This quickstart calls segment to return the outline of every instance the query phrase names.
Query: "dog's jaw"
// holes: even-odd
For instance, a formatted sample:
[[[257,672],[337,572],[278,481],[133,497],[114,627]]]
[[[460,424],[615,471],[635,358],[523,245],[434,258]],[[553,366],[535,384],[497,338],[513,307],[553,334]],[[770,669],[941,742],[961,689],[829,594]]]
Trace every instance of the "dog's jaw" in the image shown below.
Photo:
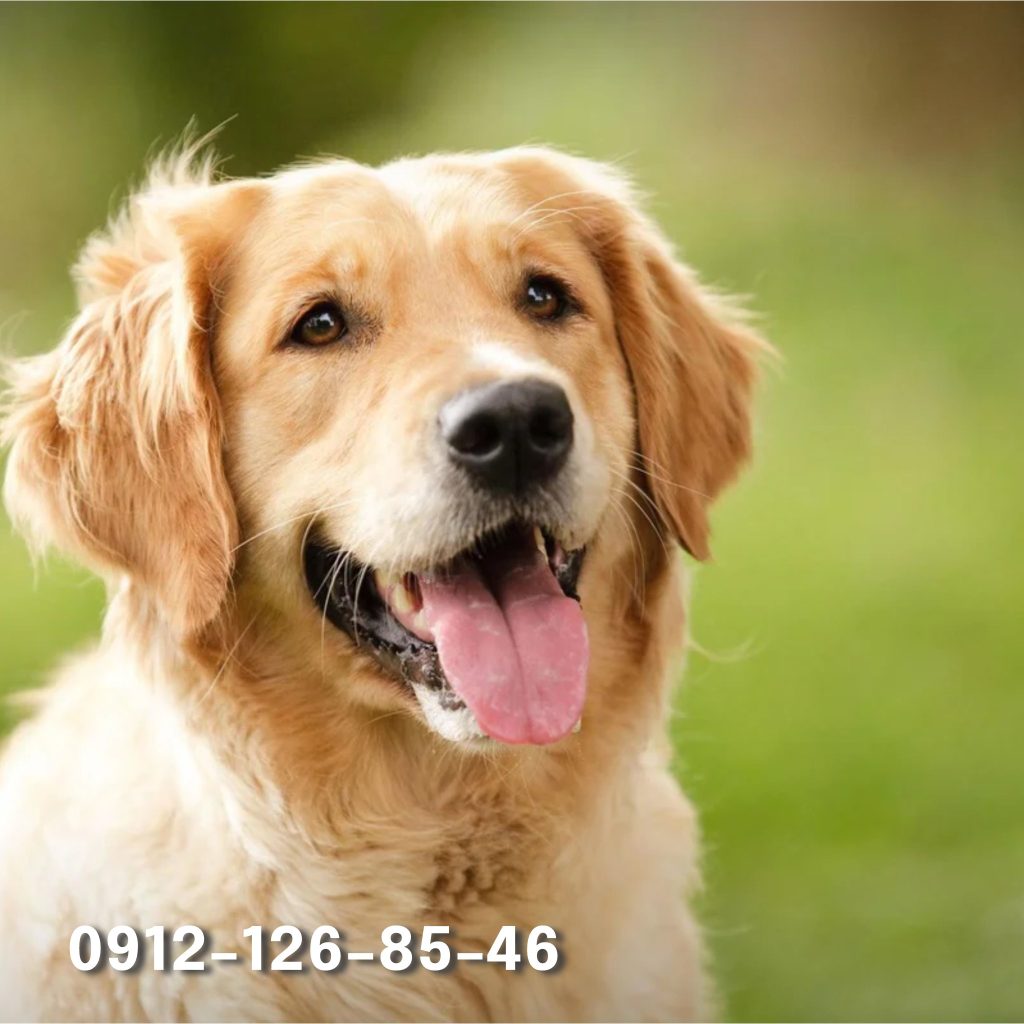
[[[444,739],[454,743],[487,749],[494,746],[494,741],[490,739],[480,726],[473,712],[460,700],[451,701],[454,695],[450,689],[434,688],[414,682],[411,687],[428,726],[431,730]]]
[[[374,658],[392,686],[416,700],[427,726],[449,742],[549,743],[561,738],[580,724],[587,666],[587,640],[576,588],[585,551],[566,553],[551,535],[512,521],[500,531],[482,539],[452,562],[425,573],[385,577],[315,537],[307,540],[302,554],[308,591],[326,618],[358,648]]]

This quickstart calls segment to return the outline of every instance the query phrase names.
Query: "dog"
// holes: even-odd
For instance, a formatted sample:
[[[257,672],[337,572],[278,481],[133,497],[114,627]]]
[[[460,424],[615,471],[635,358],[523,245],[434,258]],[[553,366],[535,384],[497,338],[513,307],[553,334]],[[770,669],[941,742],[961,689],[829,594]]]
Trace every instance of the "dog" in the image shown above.
[[[735,307],[702,286],[639,206],[632,185],[619,170],[541,146],[400,160],[375,169],[336,159],[299,165],[258,180],[218,177],[207,147],[188,146],[162,159],[105,230],[89,239],[75,268],[81,310],[55,350],[9,366],[5,503],[35,547],[53,545],[102,575],[110,593],[100,644],[67,662],[5,745],[0,772],[0,1015],[10,1019],[299,1020],[668,1020],[700,1018],[713,1010],[699,931],[688,904],[698,880],[696,818],[670,772],[666,721],[685,636],[682,548],[697,560],[709,558],[709,506],[750,455],[750,403],[764,342]],[[324,959],[324,925],[337,929],[338,948],[371,954],[338,972],[308,962],[315,945]],[[206,970],[170,969],[200,928]],[[439,934],[453,964],[443,971],[417,961]],[[267,969],[294,934],[300,970]],[[516,964],[492,962],[499,934],[519,950]],[[402,959],[403,927],[416,969],[392,970]],[[259,970],[252,928],[269,949]],[[550,939],[544,958],[523,948]]]

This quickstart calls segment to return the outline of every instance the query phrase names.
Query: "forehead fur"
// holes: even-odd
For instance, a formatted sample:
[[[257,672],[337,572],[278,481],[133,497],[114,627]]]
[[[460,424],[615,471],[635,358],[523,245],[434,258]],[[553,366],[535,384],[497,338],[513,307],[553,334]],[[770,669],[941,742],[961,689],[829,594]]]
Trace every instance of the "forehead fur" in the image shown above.
[[[271,229],[273,221],[281,222],[281,230],[301,230],[302,220],[317,218],[324,228],[367,226],[387,233],[396,229],[413,230],[431,243],[462,239],[469,229],[480,235],[500,239],[506,252],[513,252],[539,228],[571,224],[573,212],[547,204],[564,198],[554,182],[532,179],[522,166],[503,164],[498,154],[465,154],[402,159],[375,169],[339,159],[294,168],[275,177],[272,183],[272,200],[263,225]]]
[[[428,157],[396,161],[380,169],[379,176],[417,215],[421,222],[434,233],[445,233],[466,218],[468,211],[478,222],[499,224],[505,223],[519,212],[511,181],[507,175],[496,168],[467,157]]]
[[[339,160],[292,168],[266,183],[265,201],[247,229],[245,244],[236,247],[236,280],[260,283],[260,303],[279,305],[296,296],[343,281],[347,287],[370,287],[400,290],[448,272],[448,282],[478,280],[503,288],[509,267],[574,270],[573,276],[587,281],[597,274],[574,227],[574,213],[546,208],[524,189],[521,178],[485,157],[455,156],[403,160],[375,169]]]

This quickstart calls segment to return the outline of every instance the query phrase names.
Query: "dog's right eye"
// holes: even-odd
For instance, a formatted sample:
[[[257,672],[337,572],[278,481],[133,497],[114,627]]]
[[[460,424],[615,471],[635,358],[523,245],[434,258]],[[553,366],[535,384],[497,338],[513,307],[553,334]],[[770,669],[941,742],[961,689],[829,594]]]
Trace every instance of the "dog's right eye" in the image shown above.
[[[296,344],[312,347],[322,347],[338,341],[349,332],[343,313],[336,303],[328,301],[322,301],[303,314],[292,329],[289,340]]]

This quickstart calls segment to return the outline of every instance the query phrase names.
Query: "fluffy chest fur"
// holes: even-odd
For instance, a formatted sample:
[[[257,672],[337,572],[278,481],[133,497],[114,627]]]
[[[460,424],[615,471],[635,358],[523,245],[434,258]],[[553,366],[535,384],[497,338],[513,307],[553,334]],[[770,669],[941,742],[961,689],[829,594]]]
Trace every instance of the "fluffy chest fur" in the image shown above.
[[[674,1018],[697,1011],[702,990],[696,936],[683,901],[694,880],[695,838],[691,813],[655,750],[603,764],[601,790],[579,785],[591,767],[569,761],[554,772],[454,762],[431,778],[376,779],[366,773],[320,780],[277,771],[271,751],[238,715],[237,744],[212,743],[199,718],[177,706],[164,681],[138,679],[124,669],[124,652],[105,651],[75,662],[50,694],[44,709],[14,736],[0,787],[0,869],[11,882],[0,894],[5,920],[32,921],[32,927],[0,936],[5,1012],[13,1019],[43,1005],[47,1017],[140,1017],[166,1019],[543,1019]],[[466,962],[448,972],[392,974],[375,964],[353,963],[339,974],[256,974],[241,965],[217,966],[208,974],[78,973],[67,962],[67,937],[82,922],[98,927],[200,924],[218,949],[248,953],[241,932],[251,924],[339,927],[349,949],[379,950],[383,927],[403,923],[417,936],[425,925],[449,925],[455,948],[487,951],[502,925],[517,925],[523,938],[538,923],[555,927],[565,968],[548,974]],[[537,799],[551,785],[561,786],[563,801]],[[124,886],[126,875],[149,883]],[[221,677],[225,689],[242,683]]]

